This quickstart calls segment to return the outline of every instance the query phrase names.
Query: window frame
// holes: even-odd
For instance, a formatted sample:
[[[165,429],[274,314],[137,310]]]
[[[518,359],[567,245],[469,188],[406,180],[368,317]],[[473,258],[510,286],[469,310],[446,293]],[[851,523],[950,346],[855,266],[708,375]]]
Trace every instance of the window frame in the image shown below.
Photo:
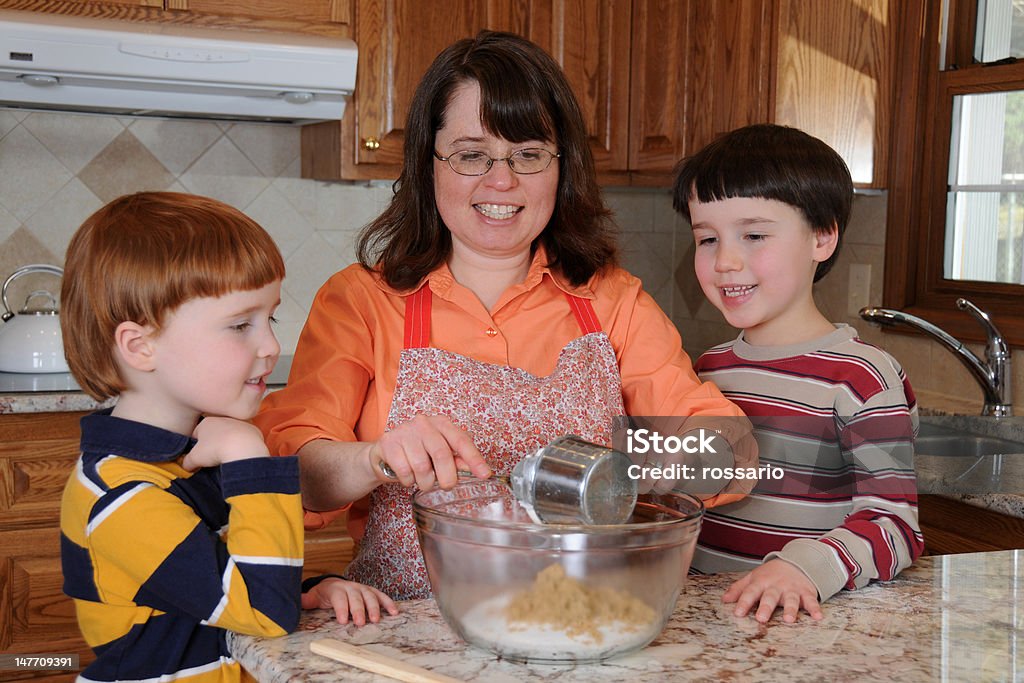
[[[940,70],[941,48],[942,0],[924,0],[920,2],[901,2],[896,30],[896,96],[903,105],[894,109],[891,179],[888,202],[883,306],[904,310],[935,323],[960,340],[985,341],[984,331],[972,318],[954,307],[958,296],[967,298],[989,313],[1011,346],[1024,347],[1024,285],[946,279],[943,272],[947,200],[948,170],[954,96],[972,93],[1024,89],[1024,60],[986,65],[973,62],[973,45],[976,0],[948,0],[949,24],[960,28],[949,35],[945,53],[945,70]]]

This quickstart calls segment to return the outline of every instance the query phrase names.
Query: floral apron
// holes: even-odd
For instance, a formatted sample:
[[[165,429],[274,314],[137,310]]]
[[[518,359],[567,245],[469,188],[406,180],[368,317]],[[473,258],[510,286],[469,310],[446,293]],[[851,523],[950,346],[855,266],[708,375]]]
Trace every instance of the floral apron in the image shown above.
[[[613,419],[624,414],[620,376],[612,344],[602,330],[589,300],[566,294],[583,335],[563,347],[552,374],[540,378],[522,369],[482,362],[454,353],[429,347],[431,291],[426,285],[406,299],[404,349],[401,354],[394,395],[386,426],[387,431],[419,414],[443,414],[467,431],[495,474],[509,474],[519,459],[564,434],[575,434],[595,443],[611,445]],[[366,528],[357,555],[347,569],[345,577],[376,587],[397,600],[429,597],[430,587],[416,533],[411,504],[412,490],[395,483],[379,485],[372,493]]]

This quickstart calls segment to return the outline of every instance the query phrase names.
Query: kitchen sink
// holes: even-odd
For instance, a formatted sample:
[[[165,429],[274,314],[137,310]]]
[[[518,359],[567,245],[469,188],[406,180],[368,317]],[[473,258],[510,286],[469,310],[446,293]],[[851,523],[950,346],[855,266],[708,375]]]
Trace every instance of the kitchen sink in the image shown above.
[[[1001,455],[1018,456],[1024,458],[1024,444],[1018,441],[981,434],[946,426],[939,426],[934,424],[922,423],[919,434],[915,442],[915,454],[922,455],[949,457],[977,457]]]
[[[1024,492],[1024,432],[1019,418],[998,418],[963,416],[931,416],[922,419],[915,445],[915,472],[919,494],[968,495],[1009,494],[1019,496]]]

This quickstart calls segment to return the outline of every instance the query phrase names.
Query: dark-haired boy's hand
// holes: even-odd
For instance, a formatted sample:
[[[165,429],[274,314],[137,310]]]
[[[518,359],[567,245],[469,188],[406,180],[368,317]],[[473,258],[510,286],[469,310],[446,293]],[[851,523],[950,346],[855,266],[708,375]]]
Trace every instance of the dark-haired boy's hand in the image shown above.
[[[778,606],[783,609],[783,622],[792,623],[797,620],[801,607],[814,619],[819,620],[823,618],[816,588],[807,575],[794,565],[781,559],[773,559],[746,574],[731,585],[722,598],[723,603],[735,603],[734,616],[745,616],[757,605],[754,616],[759,623],[767,623]]]
[[[226,462],[256,457],[269,456],[269,452],[259,429],[250,423],[228,417],[206,417],[199,422],[192,435],[198,442],[183,459],[181,465],[186,469],[192,471],[207,467],[214,467]]]
[[[352,623],[359,626],[380,621],[382,608],[393,616],[398,614],[398,609],[395,603],[389,596],[375,588],[356,582],[332,577],[328,577],[307,592],[302,594],[301,605],[303,609],[333,609],[339,624],[347,624],[351,614]]]

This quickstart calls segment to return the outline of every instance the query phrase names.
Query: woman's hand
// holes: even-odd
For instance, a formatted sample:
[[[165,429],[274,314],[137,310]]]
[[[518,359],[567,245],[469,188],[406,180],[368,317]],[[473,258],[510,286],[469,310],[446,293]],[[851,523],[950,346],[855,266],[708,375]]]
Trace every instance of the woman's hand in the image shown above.
[[[818,599],[817,590],[807,575],[794,565],[782,559],[772,559],[746,574],[730,586],[721,599],[725,603],[735,603],[734,616],[745,616],[757,605],[754,616],[759,623],[767,623],[777,607],[781,607],[783,621],[787,623],[796,622],[801,607],[815,620],[823,619],[823,614]]]
[[[419,415],[383,434],[369,450],[370,465],[381,481],[391,481],[380,468],[380,462],[386,462],[401,484],[408,487],[414,484],[423,490],[429,490],[436,484],[444,489],[451,489],[458,482],[458,470],[468,471],[478,478],[485,479],[493,473],[467,432],[455,425],[447,416],[435,415]]]
[[[375,623],[380,621],[382,608],[393,616],[398,614],[398,609],[394,601],[387,595],[377,589],[352,581],[329,577],[320,582],[309,591],[301,595],[301,605],[303,609],[333,609],[339,624],[347,624],[350,616],[355,626],[362,626],[368,622]]]

